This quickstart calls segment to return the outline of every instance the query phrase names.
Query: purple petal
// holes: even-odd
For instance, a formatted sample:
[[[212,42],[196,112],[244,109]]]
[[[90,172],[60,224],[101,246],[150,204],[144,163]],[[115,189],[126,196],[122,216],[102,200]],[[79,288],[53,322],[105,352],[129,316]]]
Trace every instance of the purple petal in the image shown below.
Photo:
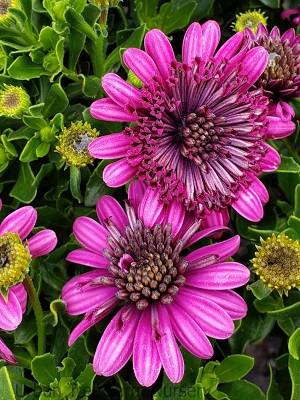
[[[123,58],[124,62],[128,68],[132,70],[132,71],[143,83],[147,83],[148,81],[152,80],[155,75],[157,75],[157,68],[152,58],[148,54],[141,50],[136,48],[128,48],[123,54]]]
[[[258,25],[256,36],[257,38],[262,35],[268,36],[268,31],[266,27],[263,23],[260,22]]]
[[[186,285],[203,289],[220,290],[236,288],[245,285],[249,281],[250,273],[249,269],[243,265],[239,263],[235,262],[222,262],[206,267],[198,269],[187,270],[185,275],[186,279]]]
[[[188,312],[187,312],[177,304],[174,302],[168,306],[168,311],[174,333],[180,343],[191,353],[200,358],[205,358],[203,359],[211,358],[213,354],[213,349],[211,344],[201,328],[190,315]]]
[[[69,347],[76,341],[78,337],[92,326],[100,321],[113,311],[114,307],[115,308],[120,302],[115,296],[104,303],[94,311],[92,311],[88,314],[86,314],[85,318],[76,326],[70,335],[68,342]]]
[[[280,32],[278,27],[276,26],[274,26],[270,32],[269,36],[274,40],[278,38],[279,37],[280,39]]]
[[[135,375],[139,383],[143,386],[150,387],[157,379],[161,369],[161,361],[156,346],[156,344],[152,336],[151,313],[151,308],[147,307],[143,312],[139,321],[135,335],[133,347],[133,367]]]
[[[10,331],[14,330],[18,327],[22,320],[23,313],[22,312],[22,308],[18,299],[16,295],[8,288],[8,299],[7,303],[1,294],[0,297],[0,328],[4,330]]]
[[[120,205],[118,201],[116,201],[112,196],[105,195],[100,198],[97,203],[96,208],[97,215],[101,223],[104,225],[107,219],[112,220],[120,232],[124,235],[125,233],[125,228],[129,223],[127,216],[123,209]]]
[[[249,191],[249,189],[257,194],[261,200],[262,204],[266,204],[269,200],[269,194],[266,188],[262,183],[257,177],[252,177],[253,180],[248,189]]]
[[[269,123],[268,123],[267,127],[266,138],[269,139],[281,139],[286,137],[293,133],[295,129],[295,124],[291,121],[283,121],[281,118],[273,116],[268,116],[267,118]]]
[[[134,181],[130,183],[128,190],[128,198],[130,201],[135,211],[137,212],[139,204],[140,204],[148,187],[147,184],[139,180],[134,180]]]
[[[27,302],[27,293],[23,285],[23,283],[20,283],[10,288],[9,290],[15,295],[19,302],[21,307],[23,315],[26,310]]]
[[[170,66],[172,61],[176,61],[174,53],[171,45],[168,39],[165,34],[161,31],[157,29],[153,29],[145,35],[144,45],[145,43],[145,50],[154,61],[164,81],[169,77],[170,73]]]
[[[110,99],[108,98],[102,98],[104,99],[97,100],[91,104],[90,108],[90,112],[93,117],[97,119],[108,121],[119,122],[136,122],[137,116],[128,111],[123,107],[120,106]]]
[[[45,229],[41,231],[40,231],[34,235],[29,239],[28,240],[28,247],[32,258],[34,258],[42,256],[49,253],[54,249],[57,244],[57,238],[55,232],[49,229]]]
[[[14,355],[13,354],[10,350],[4,343],[0,338],[0,358],[1,358],[6,362],[9,364],[18,364],[18,362]]]
[[[102,81],[102,85],[104,89],[111,99],[122,108],[125,105],[130,105],[136,108],[142,105],[141,96],[141,92],[133,86],[125,81],[115,73],[108,73],[104,75]]]
[[[209,245],[198,249],[188,254],[188,255],[183,258],[189,263],[188,270],[192,269],[197,268],[198,261],[209,255],[214,255],[214,254],[218,256],[218,262],[224,261],[236,253],[239,248],[240,242],[240,235],[235,235],[235,236],[222,242]]]
[[[202,29],[200,24],[196,22],[190,25],[186,31],[185,35],[184,36],[182,50],[182,58],[183,62],[189,65],[191,65],[192,62],[196,56],[202,57]]]
[[[242,66],[241,70],[240,75],[245,75],[247,79],[247,83],[244,84],[239,90],[246,92],[259,78],[265,69],[267,65],[268,61],[268,52],[262,47],[257,47],[253,48],[247,52],[245,57],[240,65]]]
[[[214,226],[207,228],[203,229],[200,231],[194,234],[186,243],[184,241],[184,248],[188,247],[205,237],[214,236],[218,234],[222,233],[226,231],[230,231],[230,228],[227,227],[222,225],[223,226]],[[184,237],[181,238],[184,239]]]
[[[130,147],[131,139],[127,136],[122,133],[114,133],[116,134],[107,135],[94,139],[88,146],[88,150],[92,157],[100,159],[111,159],[125,157]]]
[[[100,277],[109,275],[108,271],[102,270],[98,270],[85,273],[75,277],[68,281],[64,286],[62,290],[62,300],[66,302],[67,307],[66,310],[68,314],[73,315],[82,314],[94,310],[99,307],[108,300],[115,296],[117,289],[116,287],[106,286],[100,283],[96,284],[93,284],[93,280],[99,279]]]
[[[154,225],[162,222],[164,216],[163,212],[164,208],[164,204],[159,200],[160,196],[159,192],[149,188],[147,189],[143,198],[138,208],[138,217],[143,221],[146,226],[150,228],[154,227]]]
[[[97,268],[107,269],[109,265],[108,261],[103,255],[97,254],[85,249],[77,249],[72,251],[67,255],[66,260],[75,263]]]
[[[73,226],[74,235],[79,242],[80,243],[89,250],[98,254],[102,255],[103,249],[109,247],[107,241],[107,237],[111,234],[102,226],[99,223],[88,217],[83,216],[77,218],[74,223]]]
[[[221,60],[226,60],[230,61],[236,54],[240,48],[243,42],[244,38],[243,32],[239,32],[235,34],[224,43],[217,52],[214,57],[214,58],[217,63],[223,61]]]
[[[256,222],[260,221],[263,216],[263,207],[262,202],[258,195],[249,187],[248,189],[241,188],[238,193],[239,198],[231,206],[241,215],[245,218],[251,221]]]
[[[29,206],[25,206],[11,213],[4,219],[0,225],[0,235],[4,235],[6,231],[7,232],[13,232],[11,233],[17,232],[22,240],[24,240],[32,230],[36,222],[37,218],[37,211],[33,207]]]
[[[116,373],[126,364],[133,352],[133,343],[137,327],[142,313],[132,304],[130,303],[123,306],[121,310],[114,317],[105,330],[101,338],[96,350],[93,363],[93,368],[98,375],[110,376]]]
[[[232,320],[226,311],[221,307],[215,303],[205,298],[198,296],[197,291],[184,287],[183,287],[178,295],[174,297],[173,302],[180,305],[195,321],[200,327],[206,335],[218,339],[225,339],[231,336],[234,330],[234,325]]]
[[[176,383],[182,380],[184,372],[184,361],[181,353],[174,336],[171,323],[166,306],[160,305],[162,304],[157,302],[152,305],[152,332],[163,367],[168,377],[172,383]]]
[[[267,150],[266,155],[260,160],[262,171],[267,172],[271,172],[276,170],[279,166],[281,162],[281,159],[279,154],[273,147],[266,143],[264,145]]]
[[[175,200],[170,203],[166,208],[165,206],[165,214],[163,224],[171,223],[172,225],[172,234],[173,238],[177,238],[179,232],[181,231],[183,223],[185,216],[185,209],[183,203],[179,202]]]
[[[106,184],[111,187],[117,187],[121,186],[125,184],[133,178],[136,174],[138,170],[138,166],[131,166],[126,159],[121,159],[105,167],[103,173],[103,179]]]
[[[202,26],[202,58],[205,62],[206,61],[213,55],[219,43],[221,34],[219,24],[215,21],[206,21]]]
[[[199,296],[205,298],[214,302],[223,308],[229,315],[233,320],[236,320],[244,318],[247,312],[247,305],[244,299],[240,296],[231,290],[218,291],[201,289],[197,292]]]

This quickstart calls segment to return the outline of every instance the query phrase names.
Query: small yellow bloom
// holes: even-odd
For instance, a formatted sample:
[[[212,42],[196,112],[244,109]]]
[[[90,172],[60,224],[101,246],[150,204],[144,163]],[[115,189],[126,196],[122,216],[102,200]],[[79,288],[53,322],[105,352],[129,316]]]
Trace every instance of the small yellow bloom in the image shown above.
[[[271,288],[277,290],[281,296],[284,292],[287,296],[289,290],[295,287],[300,289],[300,245],[298,241],[295,241],[283,234],[277,236],[274,234],[265,240],[261,239],[261,246],[257,246],[257,252],[255,252],[255,257],[251,261],[255,270],[253,271],[260,277],[261,281]]]
[[[22,118],[23,114],[27,112],[30,105],[30,98],[26,91],[22,88],[17,86],[9,85],[4,85],[4,89],[0,90],[0,115],[1,115],[13,118]]]
[[[237,32],[242,32],[247,27],[253,31],[256,35],[256,33],[259,23],[263,23],[265,26],[267,23],[267,17],[264,16],[265,13],[260,11],[261,10],[256,10],[252,11],[248,11],[244,13],[240,13],[240,14],[236,16],[236,22],[231,25],[232,28]]]
[[[67,164],[77,167],[82,167],[88,164],[92,164],[94,160],[89,153],[87,148],[89,143],[94,139],[99,136],[99,132],[94,128],[93,130],[90,124],[86,122],[84,124],[80,121],[76,123],[72,123],[69,128],[64,128],[62,134],[58,136],[59,145],[55,148],[61,155],[62,159],[66,161]]]
[[[10,6],[11,7],[15,8],[19,8],[20,6],[19,0],[0,0],[0,24],[8,24],[12,22],[14,20],[13,19],[9,11]]]

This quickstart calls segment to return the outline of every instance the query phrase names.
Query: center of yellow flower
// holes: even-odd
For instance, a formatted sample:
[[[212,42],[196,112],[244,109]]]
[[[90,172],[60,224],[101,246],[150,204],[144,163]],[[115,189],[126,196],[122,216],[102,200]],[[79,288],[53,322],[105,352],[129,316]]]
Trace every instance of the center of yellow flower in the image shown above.
[[[27,111],[30,105],[30,98],[26,91],[23,88],[11,85],[5,85],[3,90],[0,91],[0,115],[3,115],[7,117],[17,118],[21,118],[23,114]]]
[[[0,287],[4,287],[7,288],[15,285],[23,280],[24,276],[28,271],[31,259],[30,254],[27,247],[23,245],[22,241],[17,233],[12,233],[8,232],[1,236],[0,237]]]
[[[232,28],[237,32],[241,32],[247,27],[253,31],[255,33],[256,33],[259,23],[263,23],[265,26],[267,22],[267,17],[264,16],[264,12],[262,12],[259,10],[255,10],[253,11],[248,11],[244,13],[239,14],[236,18],[236,22],[232,24]]]
[[[87,148],[89,143],[98,136],[98,132],[96,129],[92,129],[90,124],[86,122],[83,124],[81,120],[79,122],[71,124],[71,127],[65,128],[62,133],[58,138],[59,144],[56,149],[61,155],[63,160],[67,161],[67,164],[72,165],[78,167],[82,167],[88,164],[92,164],[94,160],[89,153]]]
[[[287,295],[287,291],[294,287],[300,287],[300,245],[298,241],[294,241],[283,234],[278,236],[274,234],[265,241],[262,240],[262,246],[257,246],[257,252],[255,252],[255,257],[251,261],[255,270],[254,272],[259,275],[261,280],[270,287],[282,293],[283,292]]]

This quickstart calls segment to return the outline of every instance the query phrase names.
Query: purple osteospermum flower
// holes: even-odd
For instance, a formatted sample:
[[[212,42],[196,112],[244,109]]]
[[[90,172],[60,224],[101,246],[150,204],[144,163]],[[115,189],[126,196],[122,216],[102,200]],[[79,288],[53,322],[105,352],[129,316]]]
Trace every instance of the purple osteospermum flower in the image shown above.
[[[24,276],[28,271],[31,258],[35,258],[47,254],[56,246],[57,240],[55,233],[51,230],[45,229],[38,232],[28,239],[27,237],[33,229],[37,219],[37,212],[32,206],[25,206],[9,214],[0,224],[0,329],[7,331],[13,331],[18,327],[22,320],[23,315],[26,309],[27,298],[27,294],[22,283]],[[14,364],[18,361],[0,338],[0,358],[4,359],[7,363]]]
[[[297,8],[293,8],[285,10],[281,13],[282,20],[283,19],[285,19],[293,15],[294,16],[292,20],[294,26],[297,27],[300,25],[300,3],[298,3],[298,7]]]
[[[269,34],[267,29],[264,25],[260,23],[255,35],[250,29],[246,28],[244,32],[249,41],[251,47],[258,46],[264,47],[268,52],[268,63],[262,75],[256,83],[256,87],[262,87],[267,95],[272,99],[270,105],[271,109],[275,109],[277,115],[281,117],[284,121],[289,121],[295,114],[293,109],[284,100],[291,98],[296,98],[300,97],[300,35],[295,36],[295,30],[291,28],[281,35],[277,26],[273,27]]]
[[[202,247],[184,256],[180,253],[189,246],[217,229],[211,228],[197,232],[200,223],[185,215],[183,205],[177,202],[166,206],[159,201],[159,194],[137,180],[129,185],[129,199],[126,203],[126,213],[111,196],[104,196],[98,201],[96,209],[100,224],[88,217],[79,217],[74,224],[74,235],[84,248],[71,251],[66,259],[73,262],[90,266],[94,270],[72,278],[62,289],[62,298],[66,303],[68,314],[75,315],[85,313],[84,319],[75,328],[69,337],[69,346],[85,331],[108,315],[117,305],[121,307],[103,333],[94,356],[93,367],[97,374],[107,376],[117,373],[132,356],[134,372],[141,385],[150,386],[156,381],[162,366],[172,383],[181,381],[184,371],[184,362],[175,337],[191,353],[202,358],[210,358],[214,352],[207,336],[223,340],[232,335],[234,328],[233,320],[243,318],[247,310],[244,300],[231,290],[246,283],[249,278],[249,269],[236,262],[224,262],[239,248],[240,238],[236,236],[223,242]]]
[[[110,97],[95,101],[91,106],[91,114],[96,118],[113,121],[135,122],[134,126],[127,127],[123,132],[96,138],[88,147],[92,157],[104,159],[121,158],[104,169],[103,178],[107,185],[115,187],[123,185],[136,175],[160,193],[160,200],[166,203],[176,200],[182,201],[187,210],[194,211],[198,218],[213,212],[219,212],[231,204],[242,215],[252,221],[259,221],[263,215],[263,205],[268,199],[268,193],[257,177],[262,171],[274,171],[280,163],[279,155],[265,140],[285,137],[294,131],[294,124],[290,121],[286,123],[276,116],[268,116],[268,100],[261,89],[249,90],[265,69],[268,61],[268,54],[261,46],[250,50],[243,45],[243,33],[239,32],[230,39],[214,54],[220,39],[220,27],[215,21],[209,21],[202,25],[194,23],[188,28],[183,41],[182,62],[177,62],[170,43],[165,35],[159,30],[155,29],[147,33],[145,39],[145,51],[133,48],[127,49],[123,56],[124,62],[144,84],[140,91],[111,72],[103,77],[103,87]]]

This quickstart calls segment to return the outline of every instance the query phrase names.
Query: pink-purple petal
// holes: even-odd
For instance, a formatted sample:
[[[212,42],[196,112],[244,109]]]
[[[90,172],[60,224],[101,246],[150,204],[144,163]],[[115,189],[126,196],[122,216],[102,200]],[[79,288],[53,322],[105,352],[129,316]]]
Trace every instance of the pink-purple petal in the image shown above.
[[[173,201],[165,208],[165,212],[163,224],[171,223],[172,225],[172,236],[177,239],[177,236],[181,230],[185,216],[185,209],[182,203],[177,201]]]
[[[220,39],[221,33],[219,24],[215,21],[209,21],[205,22],[202,26],[202,58],[205,62],[206,61],[213,55],[220,41]]]
[[[137,116],[129,111],[125,108],[117,104],[112,100],[108,98],[102,98],[104,99],[97,100],[91,104],[90,108],[90,112],[93,117],[97,119],[108,121],[119,122],[134,122],[137,120]]]
[[[245,93],[258,79],[266,68],[268,61],[268,52],[262,47],[255,47],[248,51],[241,64],[241,70],[240,74],[246,76],[247,81],[240,90]]]
[[[185,275],[186,279],[186,285],[197,288],[203,289],[220,290],[236,288],[246,284],[249,280],[250,272],[248,268],[241,264],[236,262],[222,262],[210,266],[198,269],[187,270]]]
[[[156,66],[152,58],[148,54],[141,50],[136,48],[128,48],[123,54],[123,60],[127,67],[132,70],[133,73],[144,83],[149,82],[153,77],[157,75],[158,71]]]
[[[134,107],[138,107],[142,105],[141,96],[140,91],[130,84],[114,73],[106,73],[102,79],[102,85],[104,89],[111,99],[117,104],[121,107],[125,105],[124,104],[133,106]]]
[[[182,380],[184,372],[184,361],[181,353],[174,336],[170,319],[166,307],[157,302],[152,305],[152,323],[153,335],[161,361],[166,374],[172,383],[176,383]]]
[[[6,301],[0,293],[0,328],[4,330],[10,331],[14,330],[18,327],[22,320],[23,313],[22,312],[22,308],[18,299],[16,295],[8,288],[8,301]]]
[[[103,195],[98,201],[96,205],[96,209],[97,215],[101,223],[105,225],[106,220],[111,220],[117,227],[121,234],[125,235],[125,228],[129,223],[128,219],[123,209],[119,203],[116,199],[107,195]]]
[[[11,287],[10,288],[9,290],[15,295],[19,302],[21,307],[23,315],[26,310],[27,302],[27,292],[24,287],[23,283],[20,283],[16,285]]]
[[[37,218],[37,211],[33,207],[29,206],[24,206],[15,211],[11,213],[6,217],[4,219],[0,225],[0,235],[2,235],[6,232],[17,232],[22,240],[26,238],[32,230],[35,225]]]
[[[147,307],[143,312],[139,321],[135,335],[133,347],[133,367],[135,375],[139,383],[143,386],[150,387],[157,379],[161,369],[161,361],[157,350],[155,341],[153,341],[151,319],[151,307]]]
[[[257,177],[252,177],[253,180],[250,185],[250,190],[254,192],[258,195],[261,200],[262,204],[266,204],[269,200],[269,194],[266,188],[263,184]]]
[[[158,223],[162,222],[164,215],[163,213],[164,209],[164,204],[160,201],[160,197],[159,192],[148,188],[147,193],[143,198],[138,208],[138,217],[144,222],[145,226],[151,228]]]
[[[85,247],[89,250],[98,254],[102,255],[103,249],[109,247],[107,241],[107,237],[110,235],[108,231],[96,221],[88,217],[82,216],[83,217],[78,217],[75,221],[73,225],[73,231],[76,239]]]
[[[130,147],[131,139],[127,136],[122,133],[116,133],[114,134],[102,136],[93,140],[88,146],[88,150],[92,157],[103,159],[111,159],[125,157]]]
[[[260,221],[263,216],[263,207],[262,202],[258,195],[250,188],[245,189],[241,188],[238,193],[238,198],[232,205],[233,209],[234,209],[241,215],[245,218],[251,221],[256,222]]]
[[[103,179],[106,184],[111,187],[118,187],[123,185],[130,181],[136,174],[138,170],[138,166],[131,166],[126,159],[121,159],[107,166],[106,166],[103,172]]]
[[[188,27],[184,36],[182,48],[182,59],[185,64],[190,65],[196,56],[201,57],[202,55],[202,29],[199,23],[195,22]]]
[[[143,182],[139,180],[135,180],[130,183],[128,190],[128,198],[134,209],[137,212],[139,205],[141,202],[144,196],[147,189],[150,190],[146,183]]]
[[[147,53],[154,61],[164,81],[169,77],[170,69],[171,62],[176,60],[172,47],[168,39],[165,34],[161,31],[157,29],[153,29],[145,35],[144,45],[145,43],[145,49]]]
[[[32,258],[34,258],[42,256],[49,253],[56,247],[57,243],[57,238],[55,232],[49,229],[43,229],[28,239],[28,247]]]
[[[177,304],[173,302],[168,308],[168,311],[174,333],[180,343],[191,353],[200,358],[206,359],[207,358],[211,358],[213,354],[213,349],[211,344],[201,328],[190,315],[190,313],[186,311]]]
[[[268,116],[267,118],[268,122],[266,136],[267,139],[281,139],[286,137],[293,133],[295,129],[295,125],[294,122],[290,121],[284,121],[280,118],[275,116]]]
[[[265,147],[267,150],[266,155],[261,159],[261,163],[262,171],[267,172],[271,172],[276,170],[279,166],[281,162],[281,159],[279,154],[273,147],[266,143],[265,142]]]
[[[242,32],[238,32],[235,34],[224,43],[217,52],[214,57],[214,59],[217,63],[222,61],[223,60],[228,60],[228,63],[235,56],[242,44],[244,39],[244,36]]]
[[[137,327],[142,313],[132,304],[126,304],[114,317],[106,328],[102,336],[98,345],[94,356],[93,367],[95,371],[98,375],[110,376],[116,373],[126,364],[133,352],[133,344]]]
[[[0,358],[2,359],[9,364],[17,364],[18,362],[14,355],[13,354],[10,350],[4,343],[0,337]]]
[[[71,262],[88,266],[97,268],[101,268],[107,270],[109,263],[108,261],[103,255],[97,254],[85,249],[76,249],[72,251],[66,256],[66,260]]]

